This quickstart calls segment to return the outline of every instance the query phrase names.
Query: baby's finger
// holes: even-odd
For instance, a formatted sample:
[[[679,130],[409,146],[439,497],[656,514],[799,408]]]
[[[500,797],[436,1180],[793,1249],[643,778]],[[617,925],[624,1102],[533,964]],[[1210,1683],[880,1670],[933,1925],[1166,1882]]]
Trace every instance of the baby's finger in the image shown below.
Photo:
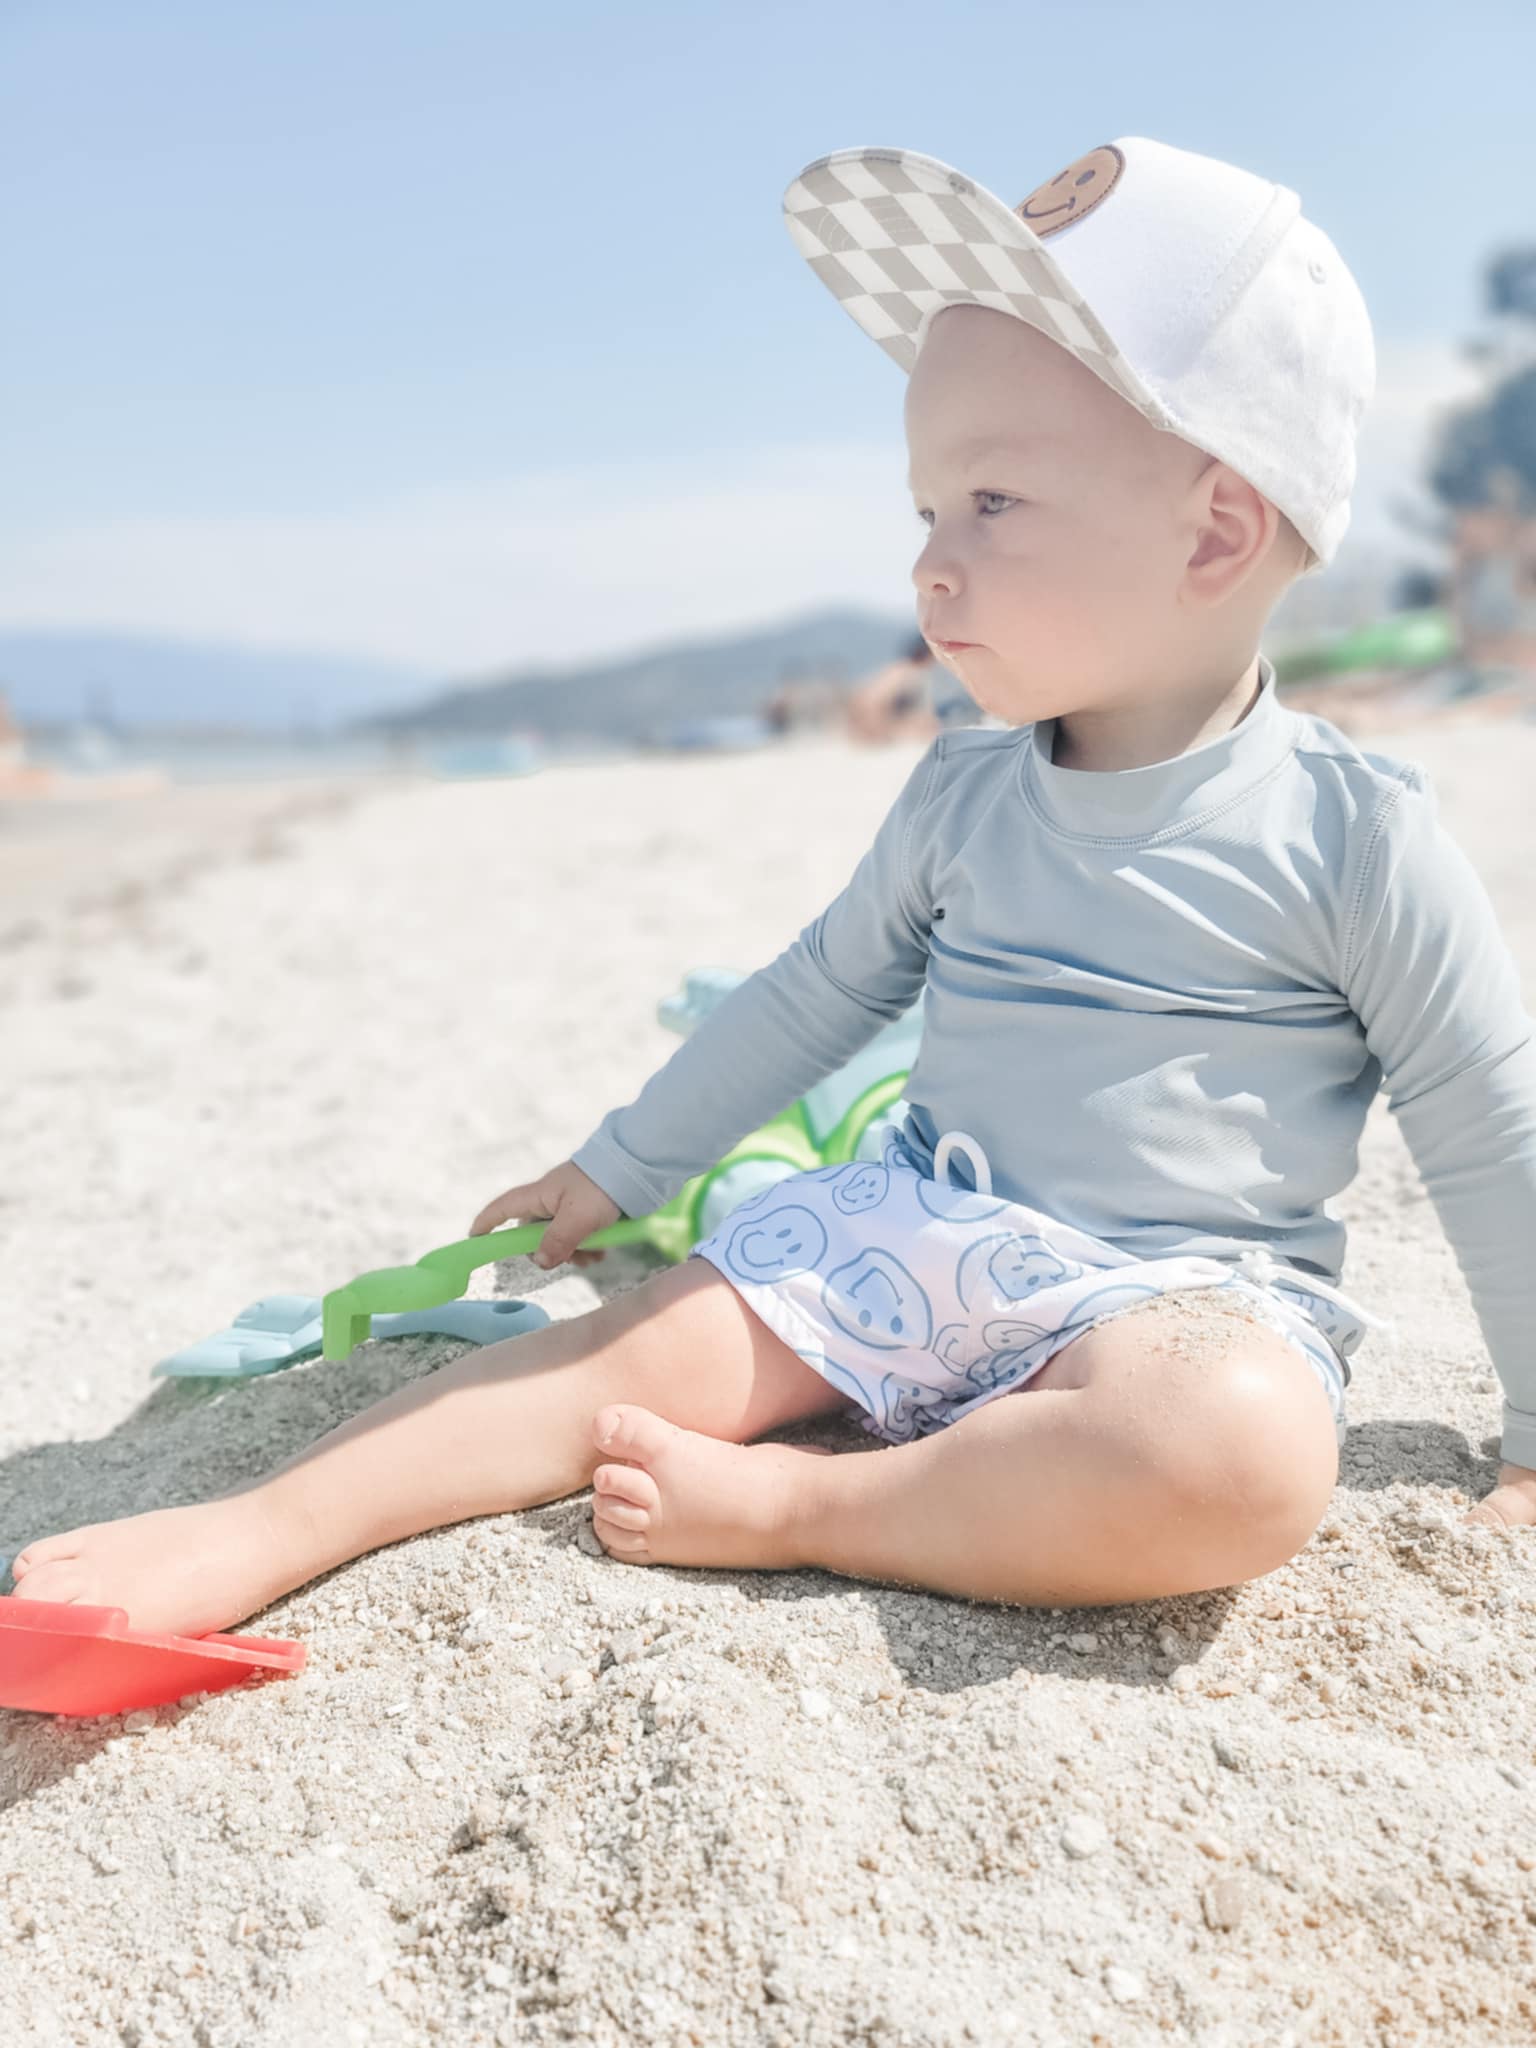
[[[1496,1489],[1462,1518],[1465,1523],[1482,1525],[1503,1529],[1512,1529],[1531,1525],[1536,1518],[1536,1512],[1520,1488],[1502,1487]]]
[[[535,1221],[548,1214],[547,1206],[540,1205],[532,1188],[520,1187],[506,1191],[485,1206],[475,1219],[468,1234],[474,1236],[483,1234],[510,1220],[525,1218]]]
[[[584,1251],[580,1249],[583,1239],[592,1234],[594,1225],[590,1223],[584,1228],[576,1226],[568,1215],[562,1215],[552,1222],[532,1256],[539,1267],[550,1268],[568,1262],[580,1265],[589,1263],[592,1257],[602,1257],[602,1250]]]

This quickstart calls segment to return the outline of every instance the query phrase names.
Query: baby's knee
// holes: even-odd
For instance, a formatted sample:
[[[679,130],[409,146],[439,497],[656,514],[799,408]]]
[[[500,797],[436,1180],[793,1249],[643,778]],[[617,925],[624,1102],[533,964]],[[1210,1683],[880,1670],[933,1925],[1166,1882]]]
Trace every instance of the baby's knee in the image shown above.
[[[1282,1335],[1231,1303],[1189,1303],[1170,1296],[1157,1315],[1125,1316],[1114,1338],[1117,1370],[1091,1380],[1099,1424],[1126,1469],[1155,1473],[1189,1538],[1230,1555],[1235,1579],[1257,1576],[1283,1563],[1307,1542],[1324,1514],[1337,1480],[1337,1433],[1330,1403],[1311,1367]]]
[[[1242,1517],[1248,1539],[1263,1561],[1250,1576],[1284,1563],[1309,1541],[1327,1509],[1339,1475],[1337,1433],[1331,1405],[1315,1373],[1289,1341],[1261,1326],[1235,1347],[1211,1391],[1215,1398],[1191,1424],[1203,1429],[1209,1456],[1220,1466],[1220,1493]]]

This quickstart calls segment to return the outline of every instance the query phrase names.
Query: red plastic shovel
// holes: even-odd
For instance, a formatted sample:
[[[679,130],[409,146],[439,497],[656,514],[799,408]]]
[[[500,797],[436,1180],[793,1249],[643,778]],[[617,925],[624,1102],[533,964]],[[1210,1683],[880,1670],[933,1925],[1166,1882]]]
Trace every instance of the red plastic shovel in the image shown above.
[[[171,1703],[191,1693],[221,1690],[241,1683],[255,1672],[298,1673],[308,1654],[304,1643],[216,1633],[194,1638],[146,1633],[129,1628],[126,1610],[0,1596],[0,1707],[76,1716],[96,1716]]]

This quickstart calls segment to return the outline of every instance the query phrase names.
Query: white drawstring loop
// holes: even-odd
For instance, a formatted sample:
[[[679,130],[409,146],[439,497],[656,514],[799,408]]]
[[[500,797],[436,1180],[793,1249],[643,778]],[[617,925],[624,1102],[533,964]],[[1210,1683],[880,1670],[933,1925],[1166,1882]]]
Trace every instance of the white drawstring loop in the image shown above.
[[[1256,1247],[1242,1253],[1236,1262],[1238,1272],[1262,1290],[1268,1290],[1277,1279],[1287,1279],[1296,1288],[1332,1302],[1358,1318],[1366,1326],[1390,1332],[1397,1328],[1395,1321],[1375,1315],[1321,1279],[1281,1265],[1265,1247]]]
[[[962,1131],[955,1130],[942,1136],[934,1153],[934,1177],[941,1181],[947,1181],[949,1157],[956,1148],[964,1150],[971,1162],[978,1193],[990,1196],[992,1189],[989,1163],[983,1149],[977,1140]]]

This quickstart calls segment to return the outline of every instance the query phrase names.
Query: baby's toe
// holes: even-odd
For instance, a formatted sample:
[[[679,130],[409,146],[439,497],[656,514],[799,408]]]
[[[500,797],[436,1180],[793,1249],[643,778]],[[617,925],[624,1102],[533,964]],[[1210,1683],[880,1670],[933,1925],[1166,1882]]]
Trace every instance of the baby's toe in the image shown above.
[[[594,1519],[614,1528],[631,1531],[645,1531],[650,1525],[650,1510],[610,1496],[599,1496],[594,1508]]]
[[[594,1522],[594,1532],[606,1553],[621,1561],[632,1562],[648,1561],[650,1555],[649,1542],[647,1535],[619,1530]]]
[[[89,1605],[89,1590],[84,1572],[68,1558],[36,1565],[27,1573],[24,1581],[16,1573],[16,1598],[59,1603],[84,1602]]]
[[[27,1545],[11,1562],[12,1576],[19,1582],[24,1575],[41,1565],[76,1555],[78,1550],[77,1532],[69,1532],[36,1541]]]
[[[642,1407],[626,1404],[613,1404],[599,1410],[594,1418],[594,1436],[598,1449],[614,1459],[646,1466],[661,1457],[680,1433],[676,1425]]]
[[[593,1476],[594,1491],[604,1512],[620,1504],[649,1512],[660,1506],[660,1494],[656,1482],[648,1472],[638,1466],[618,1465],[603,1465],[596,1469]]]

